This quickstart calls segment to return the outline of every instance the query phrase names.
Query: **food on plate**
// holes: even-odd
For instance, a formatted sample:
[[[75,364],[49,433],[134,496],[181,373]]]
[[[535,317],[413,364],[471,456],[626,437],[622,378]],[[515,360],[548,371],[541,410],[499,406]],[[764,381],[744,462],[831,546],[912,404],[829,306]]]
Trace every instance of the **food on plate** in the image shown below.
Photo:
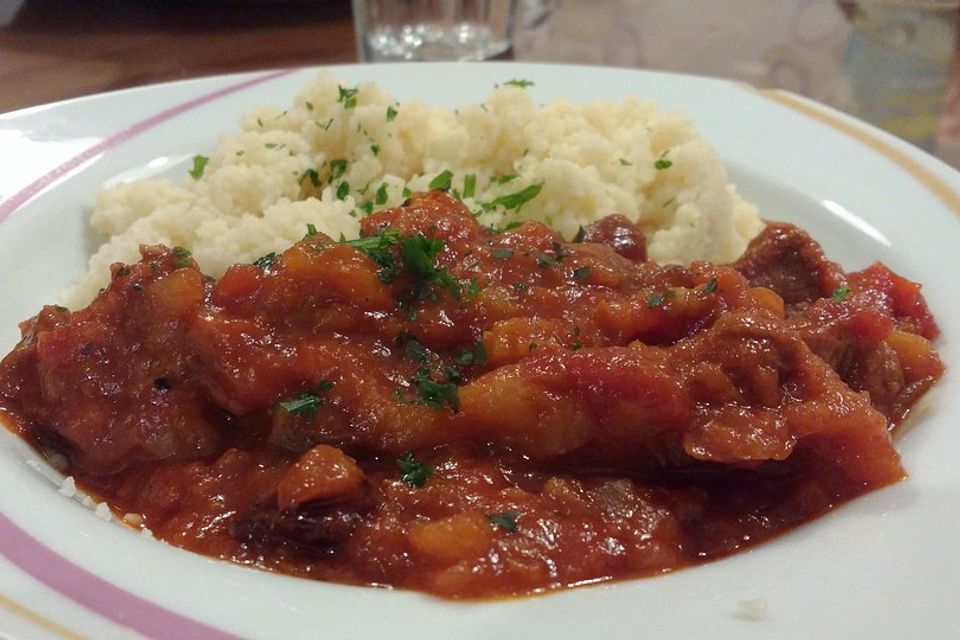
[[[439,189],[359,219],[359,239],[338,239],[310,223],[293,246],[226,269],[218,279],[205,276],[187,249],[143,245],[140,262],[112,265],[108,286],[84,309],[49,306],[21,325],[22,341],[0,364],[0,398],[25,439],[63,463],[65,472],[120,513],[137,513],[155,536],[191,551],[305,577],[356,584],[394,585],[462,599],[522,594],[608,579],[650,575],[717,558],[769,538],[862,493],[897,481],[905,475],[889,434],[944,369],[930,342],[939,331],[916,285],[879,264],[851,274],[826,259],[810,236],[789,224],[768,224],[732,264],[699,261],[683,266],[653,262],[642,225],[621,214],[600,218],[565,236],[536,219],[509,228],[484,226],[466,203]]]
[[[215,151],[196,156],[184,185],[164,179],[114,183],[99,194],[91,222],[107,239],[91,259],[89,272],[62,300],[71,309],[87,304],[106,283],[111,263],[137,261],[140,243],[188,247],[204,272],[219,278],[235,261],[250,262],[270,252],[279,252],[300,238],[307,223],[329,236],[355,238],[364,214],[401,204],[409,194],[446,185],[479,214],[481,223],[501,226],[529,218],[544,221],[567,237],[607,213],[618,212],[637,224],[648,238],[650,257],[662,263],[688,263],[695,258],[721,262],[735,259],[761,227],[756,209],[736,195],[715,152],[683,114],[658,110],[654,103],[633,98],[617,103],[602,100],[581,105],[558,97],[538,106],[530,94],[539,88],[522,81],[503,82],[482,104],[467,104],[454,111],[413,100],[400,102],[372,83],[353,86],[327,74],[303,89],[290,106],[261,108],[244,116],[237,134],[223,138]]]

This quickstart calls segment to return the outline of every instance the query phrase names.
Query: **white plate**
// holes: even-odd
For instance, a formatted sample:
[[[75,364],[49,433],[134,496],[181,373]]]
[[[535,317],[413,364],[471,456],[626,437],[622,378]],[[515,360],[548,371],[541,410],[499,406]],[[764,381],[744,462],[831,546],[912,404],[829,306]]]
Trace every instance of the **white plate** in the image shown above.
[[[97,518],[90,510],[58,494],[30,449],[8,434],[0,434],[0,631],[23,637],[129,637],[128,627],[150,637],[369,638],[695,638],[818,638],[944,637],[956,633],[960,595],[960,557],[956,540],[960,525],[960,431],[953,422],[960,411],[958,381],[950,369],[897,439],[910,479],[847,504],[830,515],[743,554],[665,576],[498,602],[457,604],[410,592],[339,586],[274,575],[192,555]],[[944,334],[937,344],[949,368],[960,361],[957,278],[960,273],[960,174],[903,142],[833,111],[787,94],[765,93],[725,81],[602,68],[487,63],[334,67],[333,71],[350,83],[375,80],[402,100],[416,98],[451,107],[482,99],[495,83],[521,77],[537,83],[529,90],[540,101],[562,94],[578,101],[639,95],[689,112],[716,148],[745,197],[757,203],[764,217],[798,222],[820,240],[831,257],[853,270],[876,260],[921,283]],[[316,76],[317,69],[210,78],[102,95],[0,115],[0,262],[7,276],[0,283],[0,346],[5,352],[18,338],[16,326],[82,273],[92,244],[85,220],[98,185],[121,174],[167,174],[183,179],[193,154],[212,152],[219,134],[252,106],[289,103],[298,88]],[[767,614],[755,622],[745,612],[765,606]]]

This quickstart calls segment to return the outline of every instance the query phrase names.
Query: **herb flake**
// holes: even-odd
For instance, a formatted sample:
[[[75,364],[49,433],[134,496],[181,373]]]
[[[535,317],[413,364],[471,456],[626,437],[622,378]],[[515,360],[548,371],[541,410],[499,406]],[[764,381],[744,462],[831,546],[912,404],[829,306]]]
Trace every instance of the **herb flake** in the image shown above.
[[[205,168],[209,161],[209,157],[199,155],[193,156],[193,164],[192,169],[189,170],[189,174],[194,180],[198,180],[203,176]]]
[[[433,467],[421,463],[416,460],[412,452],[408,452],[405,456],[396,460],[396,462],[401,472],[401,480],[417,488],[422,487],[432,475],[434,470]]]
[[[501,513],[489,514],[486,515],[487,520],[493,525],[509,532],[515,532],[517,529],[517,518],[521,515],[519,511],[509,510]]]
[[[831,298],[831,302],[837,304],[841,303],[847,299],[851,293],[851,289],[848,283],[843,283],[832,292]]]

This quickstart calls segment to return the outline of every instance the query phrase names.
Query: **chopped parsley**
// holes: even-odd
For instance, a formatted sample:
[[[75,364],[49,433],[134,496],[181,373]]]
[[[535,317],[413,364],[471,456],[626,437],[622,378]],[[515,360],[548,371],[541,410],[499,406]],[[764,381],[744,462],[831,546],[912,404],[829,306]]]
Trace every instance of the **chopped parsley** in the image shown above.
[[[178,268],[188,267],[190,264],[191,253],[188,249],[178,246],[173,248],[174,261],[174,265]]]
[[[379,206],[386,204],[389,198],[389,196],[386,183],[381,183],[375,194],[374,205]]]
[[[431,355],[430,351],[420,344],[412,333],[408,331],[404,331],[399,334],[396,341],[404,348],[405,355],[411,359],[421,363],[425,363],[429,360]]]
[[[589,277],[590,273],[590,267],[581,267],[573,270],[572,275],[575,280],[583,280]]]
[[[305,101],[305,105],[308,111],[312,111],[314,110],[314,106],[312,102],[308,101]]]
[[[633,166],[633,163],[629,161],[624,158],[620,158],[618,163],[622,166]]]
[[[316,227],[313,223],[307,223],[306,228],[307,226],[307,232],[303,239],[318,235],[318,231]]]
[[[298,179],[299,184],[304,182],[305,178],[309,180],[313,187],[320,187],[320,178],[318,173],[315,169],[309,168],[302,173]]]
[[[570,252],[562,248],[562,246],[558,243],[554,242],[552,248],[554,255],[549,255],[545,253],[537,251],[532,252],[536,260],[538,266],[542,268],[551,268],[555,266],[564,258],[570,255]]]
[[[506,209],[516,209],[536,197],[542,189],[544,183],[536,183],[514,193],[500,196],[485,205],[485,208],[492,208],[500,206]]]
[[[472,350],[466,348],[458,354],[455,361],[462,366],[476,365],[477,366],[484,366],[488,360],[488,355],[483,343],[478,341],[475,344]]]
[[[514,254],[514,250],[507,248],[496,248],[490,251],[490,255],[494,258],[504,260],[511,258]]]
[[[331,171],[330,181],[335,181],[345,174],[348,164],[346,159],[335,159],[330,161]]]
[[[421,463],[416,460],[412,452],[408,452],[405,456],[396,460],[398,466],[401,472],[401,480],[417,488],[422,487],[433,474],[433,467]]]
[[[356,107],[358,90],[357,88],[348,88],[338,85],[339,96],[337,101],[344,105],[344,109],[351,109]]]
[[[535,82],[523,79],[512,79],[502,84],[509,86],[513,86],[521,88],[525,88],[534,86]]]
[[[435,265],[435,261],[444,247],[443,241],[435,238],[429,238],[419,233],[403,239],[401,243],[401,257],[405,268],[414,278],[416,282],[415,298],[422,299],[428,294],[431,285],[446,289],[455,297],[459,297],[460,291],[460,283],[444,269],[438,269]]]
[[[666,294],[662,295],[652,292],[647,296],[647,306],[649,309],[653,309],[661,305],[666,298]]]
[[[199,180],[203,175],[205,168],[209,161],[209,157],[199,155],[193,156],[193,166],[189,173],[190,176],[195,180]]]
[[[848,298],[851,292],[851,289],[848,283],[844,283],[839,286],[832,292],[831,299],[832,302],[837,304],[841,303]]]
[[[398,261],[394,249],[400,242],[399,232],[394,230],[387,230],[376,234],[359,238],[355,240],[347,241],[342,239],[341,243],[354,247],[364,253],[381,268],[377,277],[386,284],[392,282],[398,274],[401,266]]]
[[[386,120],[389,122],[393,121],[396,117],[398,113],[397,109],[392,106],[388,106],[386,110]]]
[[[513,510],[509,510],[501,513],[491,514],[486,515],[487,520],[493,525],[509,532],[515,532],[517,529],[517,518],[521,515],[520,512]]]
[[[501,234],[511,230],[517,228],[522,225],[522,221],[512,221],[501,227],[490,225],[484,228],[489,232],[495,234]]]
[[[446,191],[450,189],[453,175],[451,171],[445,170],[435,177],[434,177],[428,185],[431,190],[439,190]]]
[[[669,150],[665,150],[655,162],[654,164],[654,168],[659,171],[664,170],[670,168],[673,164],[671,160],[667,159],[666,156]]]
[[[482,290],[476,277],[472,277],[463,287],[465,293],[468,300],[472,300],[476,298]]]
[[[252,264],[263,270],[265,270],[272,265],[278,260],[278,255],[274,252],[270,252],[255,260]]]
[[[578,230],[573,239],[573,243],[581,243],[585,241],[587,233],[584,227],[581,224],[578,228]]]
[[[312,392],[308,391],[288,400],[278,402],[276,406],[291,414],[301,415],[307,418],[311,418],[315,415],[317,408],[325,402],[323,398]],[[324,380],[318,385],[318,391],[323,392],[331,390],[334,386],[333,382]]]
[[[468,174],[464,176],[463,187],[463,198],[473,198],[475,194],[476,182],[476,174]]]
[[[453,382],[438,382],[431,377],[431,373],[429,367],[420,367],[410,382],[417,396],[413,399],[408,398],[401,389],[395,389],[395,398],[402,403],[415,403],[437,409],[448,407],[455,413],[459,412],[458,386]]]
[[[705,284],[703,289],[705,293],[712,294],[716,292],[718,286],[718,282],[716,278],[713,278]]]
[[[370,145],[371,152],[372,152],[374,156],[378,156],[381,148],[380,145],[374,143]]]
[[[350,186],[348,182],[344,181],[338,185],[336,192],[336,198],[339,200],[344,200],[349,194],[350,190]]]

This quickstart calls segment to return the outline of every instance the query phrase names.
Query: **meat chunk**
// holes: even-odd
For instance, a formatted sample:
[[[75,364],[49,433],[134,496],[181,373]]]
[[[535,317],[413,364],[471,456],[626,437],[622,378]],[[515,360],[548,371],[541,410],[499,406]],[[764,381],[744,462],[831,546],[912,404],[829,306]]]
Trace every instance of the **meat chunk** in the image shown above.
[[[744,254],[733,264],[734,268],[750,281],[753,286],[768,288],[775,292],[789,305],[816,300],[828,296],[844,282],[844,274],[839,266],[827,260],[818,244],[804,231],[792,225],[781,223],[769,223],[757,237],[752,240]]]

